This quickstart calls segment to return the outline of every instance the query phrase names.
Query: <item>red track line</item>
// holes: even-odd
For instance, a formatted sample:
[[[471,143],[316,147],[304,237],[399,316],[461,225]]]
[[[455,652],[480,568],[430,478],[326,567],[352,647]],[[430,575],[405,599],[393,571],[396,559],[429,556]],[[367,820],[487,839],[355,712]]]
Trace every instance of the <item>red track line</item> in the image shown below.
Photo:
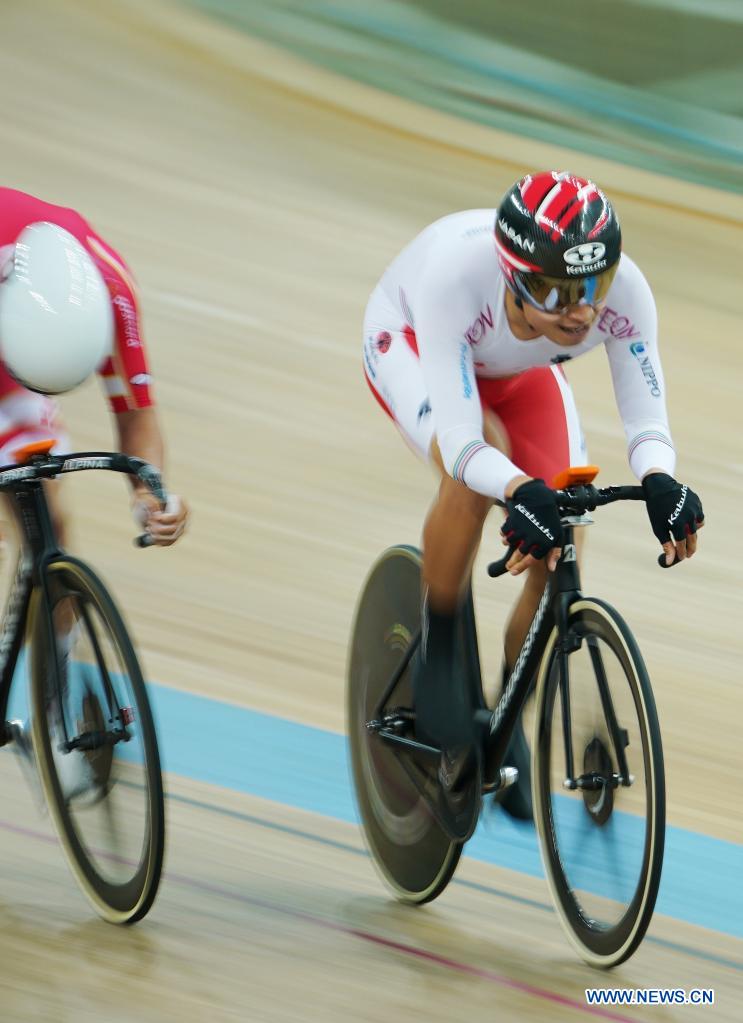
[[[471,965],[416,946],[407,944],[307,912],[263,899],[182,874],[166,872],[162,875],[164,880],[190,888],[303,921],[324,929],[353,936],[363,941],[393,950],[407,956],[428,962],[458,973],[476,977],[509,989],[518,991],[536,998],[586,1013],[594,1017],[622,1023],[634,1023],[631,1019],[598,1006],[592,1006],[547,989],[514,979],[485,968]],[[56,837],[5,821],[0,821],[0,828],[48,844],[57,844]]]
[[[597,1006],[592,1006],[549,990],[499,974],[495,971],[465,963],[416,946],[407,944],[304,911],[245,894],[184,875],[168,873],[166,877],[169,881],[293,918],[302,920],[325,929],[356,937],[364,941],[394,950],[408,956],[435,964],[450,970],[479,978],[534,997],[584,1012],[596,1017],[623,1023],[634,1023],[631,1019]]]

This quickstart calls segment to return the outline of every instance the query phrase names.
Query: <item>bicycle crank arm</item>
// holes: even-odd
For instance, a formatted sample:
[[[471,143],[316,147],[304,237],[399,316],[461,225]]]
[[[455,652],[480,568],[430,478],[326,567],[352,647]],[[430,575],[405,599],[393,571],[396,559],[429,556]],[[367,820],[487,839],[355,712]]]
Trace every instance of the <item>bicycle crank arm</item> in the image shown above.
[[[67,754],[75,750],[84,751],[90,751],[99,749],[106,746],[113,746],[121,742],[128,742],[131,738],[130,734],[125,728],[112,731],[94,731],[86,732],[75,738],[60,744],[60,749]]]
[[[388,743],[404,747],[406,751],[418,753],[427,758],[438,760],[441,756],[441,750],[408,738],[385,727],[377,729],[377,733],[382,740]]]

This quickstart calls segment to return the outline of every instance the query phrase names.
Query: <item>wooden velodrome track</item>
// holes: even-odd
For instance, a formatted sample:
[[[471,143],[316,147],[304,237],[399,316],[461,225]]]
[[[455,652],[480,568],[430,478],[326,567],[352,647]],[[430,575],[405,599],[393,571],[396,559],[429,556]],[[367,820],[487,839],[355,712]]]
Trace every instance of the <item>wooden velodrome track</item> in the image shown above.
[[[193,529],[172,551],[136,552],[122,482],[87,474],[66,487],[76,526],[75,546],[111,581],[139,640],[149,677],[171,686],[341,732],[346,639],[357,591],[374,556],[391,542],[416,542],[433,485],[368,396],[361,372],[360,323],[366,297],[386,262],[422,225],[453,209],[490,205],[524,168],[568,162],[569,155],[519,141],[509,150],[485,133],[325,77],[268,48],[160,3],[31,0],[1,7],[1,181],[79,209],[125,254],[138,276],[161,414],[169,442],[168,479],[193,504]],[[357,827],[238,793],[170,776],[169,846],[164,885],[149,919],[134,929],[120,931],[93,918],[20,777],[14,757],[1,755],[0,1003],[6,1020],[562,1020],[582,1018],[586,986],[715,987],[715,1019],[739,1019],[743,980],[743,942],[657,914],[641,951],[609,978],[578,963],[551,911],[545,881],[463,860],[455,882],[435,905],[415,912],[392,902],[370,866]],[[585,586],[619,605],[632,624],[650,666],[665,736],[669,823],[740,844],[742,589],[732,553],[742,481],[740,396],[743,380],[740,340],[741,202],[576,156],[571,167],[606,184],[620,208],[628,251],[643,265],[657,296],[680,474],[703,494],[708,521],[696,561],[669,574],[654,568],[654,542],[631,508],[611,511],[613,530],[593,529]],[[605,359],[598,354],[570,368],[593,458],[607,483],[629,480]],[[78,449],[108,446],[110,430],[102,394],[93,383],[63,401],[66,418]],[[485,665],[491,677],[498,662],[498,636],[516,584],[488,584],[479,565],[477,595]],[[654,1019],[702,1018],[705,1010],[656,1008]],[[688,208],[707,204],[733,213],[711,221]],[[499,546],[493,521],[482,560]],[[609,1018],[640,1019],[644,1010],[621,1009]],[[632,197],[649,182],[658,202]]]

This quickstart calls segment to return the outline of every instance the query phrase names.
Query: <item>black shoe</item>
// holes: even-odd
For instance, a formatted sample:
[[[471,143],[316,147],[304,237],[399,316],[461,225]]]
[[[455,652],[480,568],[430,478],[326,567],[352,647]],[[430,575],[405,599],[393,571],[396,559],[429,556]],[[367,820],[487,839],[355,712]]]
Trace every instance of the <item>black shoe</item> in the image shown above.
[[[440,615],[428,611],[428,643],[423,645],[413,665],[412,685],[415,716],[415,735],[418,741],[441,750],[458,750],[472,745],[474,741],[473,708],[465,685],[454,639],[456,617]]]
[[[503,760],[504,766],[515,767],[518,771],[518,780],[496,796],[496,800],[509,815],[518,820],[533,821],[533,812],[531,790],[531,752],[525,737],[520,717],[516,723]]]

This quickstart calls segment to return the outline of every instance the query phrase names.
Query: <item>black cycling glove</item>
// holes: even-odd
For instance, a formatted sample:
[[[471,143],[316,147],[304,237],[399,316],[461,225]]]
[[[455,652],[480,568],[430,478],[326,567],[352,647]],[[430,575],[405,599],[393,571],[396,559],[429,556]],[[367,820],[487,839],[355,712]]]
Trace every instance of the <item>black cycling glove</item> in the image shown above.
[[[645,497],[647,510],[653,532],[662,545],[671,541],[671,537],[676,541],[682,541],[689,535],[695,533],[704,520],[702,504],[697,494],[684,484],[679,483],[672,477],[664,473],[653,473],[642,479],[642,486]]]
[[[538,559],[545,557],[553,547],[561,547],[563,542],[562,529],[559,513],[554,491],[548,487],[542,479],[535,479],[517,486],[512,498],[506,500],[507,514],[501,531],[511,548],[517,548],[524,556],[529,554]]]

